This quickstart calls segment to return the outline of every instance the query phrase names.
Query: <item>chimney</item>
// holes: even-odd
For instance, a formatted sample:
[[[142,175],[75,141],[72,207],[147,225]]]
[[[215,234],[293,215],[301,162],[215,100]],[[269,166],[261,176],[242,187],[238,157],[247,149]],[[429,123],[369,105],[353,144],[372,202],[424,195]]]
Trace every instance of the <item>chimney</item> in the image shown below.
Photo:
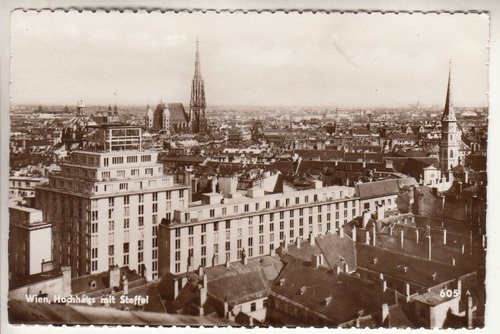
[[[463,189],[463,185],[461,181],[458,181],[458,193],[461,194]]]
[[[207,274],[204,274],[202,280],[202,286],[205,288],[209,287],[208,286],[208,279]]]
[[[432,238],[429,234],[428,239],[428,259],[431,260],[432,260]]]
[[[242,264],[244,265],[248,265],[248,260],[245,249],[243,249],[242,252]]]
[[[389,235],[391,235],[392,237],[393,231],[393,227],[394,229],[393,225],[390,225],[389,228]]]
[[[452,265],[455,266],[456,265],[456,261],[454,257],[452,257]]]
[[[339,236],[340,238],[344,238],[344,231],[343,226],[340,226],[339,229]]]
[[[357,240],[357,229],[355,225],[353,225],[352,234],[352,238],[355,243]]]
[[[415,229],[416,235],[416,243],[419,244],[420,238],[419,229],[417,228]]]
[[[314,247],[315,241],[315,239],[312,232],[313,231],[309,232],[309,241],[312,247],[313,245]]]
[[[230,262],[228,258],[225,263],[226,268],[230,268]]]
[[[378,205],[377,208],[377,212],[376,210],[377,215],[377,219],[379,220],[385,218],[385,209],[383,205]]]
[[[471,295],[469,290],[467,290],[467,307],[466,311],[467,323],[467,328],[469,329],[473,329],[473,300],[472,295]]]
[[[115,266],[110,266],[109,271],[109,288],[117,287],[120,286],[120,269],[117,265]]]
[[[315,269],[317,269],[320,265],[320,258],[318,254],[312,254],[311,261],[311,267]]]
[[[349,269],[348,263],[346,262],[344,262],[344,272],[347,273],[348,273]]]
[[[447,241],[447,231],[445,228],[443,231],[443,244],[446,245]]]
[[[366,210],[363,213],[363,223],[362,227],[365,228],[368,223],[368,222],[371,217],[370,211]]]
[[[376,227],[374,222],[372,225],[372,245],[375,246],[376,246]]]
[[[183,276],[181,279],[181,289],[184,288],[184,287],[186,284],[188,280],[187,276]]]
[[[200,265],[198,268],[198,274],[199,276],[203,276],[204,272],[203,267]]]
[[[276,255],[276,251],[273,247],[271,250],[270,248],[270,255],[271,257]]]
[[[468,176],[468,171],[465,171],[464,174],[464,183],[467,184],[468,184],[468,180],[469,182],[468,178],[469,174]]]
[[[382,325],[382,327],[387,320],[388,322],[389,314],[389,307],[387,303],[383,303],[382,306],[382,320],[381,318]]]
[[[203,315],[203,306],[206,302],[207,298],[207,288],[202,286],[203,285],[199,285],[199,290],[200,294],[199,298],[200,314],[201,315]]]
[[[126,276],[124,274],[123,283],[123,295],[128,295],[128,288],[129,288],[128,284],[128,280]]]
[[[401,230],[400,237],[400,241],[401,249],[404,249],[404,230]]]
[[[224,311],[224,316],[225,318],[229,318],[229,306],[227,301],[227,297],[225,297],[224,304],[223,303]]]
[[[288,244],[286,239],[286,235],[283,241],[283,247],[284,251],[288,251]]]
[[[336,274],[339,275],[342,269],[340,269],[342,268],[338,265],[335,266],[336,272]]]
[[[368,246],[370,243],[370,234],[368,230],[366,230],[365,233],[365,242]]]
[[[297,237],[296,241],[296,245],[299,250],[301,247],[301,241],[300,237]]]
[[[248,319],[249,323],[249,327],[253,327],[254,325],[253,317],[251,316],[249,316],[249,321]]]
[[[409,283],[405,283],[405,292],[407,293],[405,293],[408,298],[411,294],[411,290],[410,285]]]
[[[179,279],[175,278],[173,280],[174,297],[173,299],[175,300],[178,297],[179,293],[178,280]]]
[[[382,291],[385,292],[387,291],[387,282],[388,281],[384,280],[382,282]]]

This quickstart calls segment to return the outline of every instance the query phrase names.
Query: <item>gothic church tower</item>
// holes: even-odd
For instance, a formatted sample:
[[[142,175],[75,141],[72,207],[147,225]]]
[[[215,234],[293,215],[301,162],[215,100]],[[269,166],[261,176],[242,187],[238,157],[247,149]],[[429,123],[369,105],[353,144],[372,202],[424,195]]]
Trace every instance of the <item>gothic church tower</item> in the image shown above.
[[[451,63],[450,65],[449,76],[448,80],[447,93],[444,111],[441,121],[442,124],[440,150],[440,166],[442,171],[447,171],[459,164],[459,151],[461,139],[460,133],[458,129],[457,122],[452,102],[451,85]]]
[[[196,44],[195,74],[192,83],[191,93],[190,108],[190,119],[191,129],[193,133],[197,133],[202,132],[206,130],[206,122],[205,111],[206,105],[205,100],[204,81],[201,75],[200,65],[199,48],[199,43],[197,39]]]

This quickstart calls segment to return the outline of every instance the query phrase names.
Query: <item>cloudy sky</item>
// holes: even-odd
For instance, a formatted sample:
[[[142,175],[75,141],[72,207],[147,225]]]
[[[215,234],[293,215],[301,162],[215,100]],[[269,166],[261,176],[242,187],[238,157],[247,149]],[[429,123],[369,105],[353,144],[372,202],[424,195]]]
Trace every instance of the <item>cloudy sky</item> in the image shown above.
[[[419,101],[423,105],[444,104],[449,63],[451,59],[455,106],[486,106],[488,85],[488,17],[479,15],[447,14],[283,14],[147,13],[128,13],[28,12],[17,11],[12,14],[11,37],[12,58],[11,71],[11,93],[13,103],[73,104],[81,97],[89,104],[154,104],[162,98],[166,102],[189,102],[191,80],[193,76],[196,38],[200,39],[201,69],[204,78],[208,105],[304,105],[354,107],[398,107]]]

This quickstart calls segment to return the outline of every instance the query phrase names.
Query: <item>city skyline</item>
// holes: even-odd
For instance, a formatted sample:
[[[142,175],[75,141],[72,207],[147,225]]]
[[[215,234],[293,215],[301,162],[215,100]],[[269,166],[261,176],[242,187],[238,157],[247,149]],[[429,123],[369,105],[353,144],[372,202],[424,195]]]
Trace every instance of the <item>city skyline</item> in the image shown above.
[[[232,14],[220,24],[215,13],[171,14],[125,13],[118,17],[105,16],[101,13],[51,13],[50,18],[41,13],[13,12],[12,17],[12,42],[11,95],[13,104],[63,104],[83,97],[89,104],[154,105],[159,101],[188,102],[193,70],[196,38],[200,39],[201,68],[206,84],[207,105],[317,106],[362,107],[366,108],[399,107],[418,102],[424,105],[443,105],[449,61],[452,60],[454,100],[455,106],[487,106],[488,18],[480,15],[418,14],[403,16],[388,14],[304,14],[292,17],[285,14],[264,14],[248,17],[243,14]],[[289,28],[299,24],[309,27],[290,34]],[[263,28],[257,31],[248,27],[257,24]],[[136,29],[144,23],[149,23],[144,30]],[[378,29],[365,30],[367,25]],[[53,91],[61,92],[56,98]],[[33,53],[41,55],[34,59]]]

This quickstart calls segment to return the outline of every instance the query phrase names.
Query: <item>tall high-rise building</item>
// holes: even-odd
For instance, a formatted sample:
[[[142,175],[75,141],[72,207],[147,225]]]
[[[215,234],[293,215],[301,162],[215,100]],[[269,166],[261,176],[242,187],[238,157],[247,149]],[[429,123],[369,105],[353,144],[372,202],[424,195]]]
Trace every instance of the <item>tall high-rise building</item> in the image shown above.
[[[195,74],[192,83],[191,93],[190,108],[190,115],[191,129],[193,133],[197,133],[202,132],[206,130],[206,116],[205,111],[206,107],[204,85],[204,81],[201,75],[200,64],[199,47],[199,43],[197,39],[196,44]]]
[[[157,234],[159,222],[164,218],[168,220],[172,218],[174,209],[187,209],[189,197],[189,186],[176,184],[172,175],[164,175],[162,164],[157,162],[158,152],[142,150],[141,127],[117,124],[104,124],[99,126],[88,127],[84,149],[76,150],[60,164],[61,172],[48,177],[48,183],[40,184],[36,189],[36,207],[42,210],[44,221],[52,224],[53,234],[52,254],[55,267],[70,265],[73,277],[107,271],[110,265],[127,266],[149,279],[158,278],[158,247]]]
[[[440,150],[440,166],[443,171],[447,171],[459,164],[459,152],[461,140],[461,136],[458,127],[457,120],[454,111],[451,90],[451,63],[450,66],[445,106],[441,122],[442,124]]]

